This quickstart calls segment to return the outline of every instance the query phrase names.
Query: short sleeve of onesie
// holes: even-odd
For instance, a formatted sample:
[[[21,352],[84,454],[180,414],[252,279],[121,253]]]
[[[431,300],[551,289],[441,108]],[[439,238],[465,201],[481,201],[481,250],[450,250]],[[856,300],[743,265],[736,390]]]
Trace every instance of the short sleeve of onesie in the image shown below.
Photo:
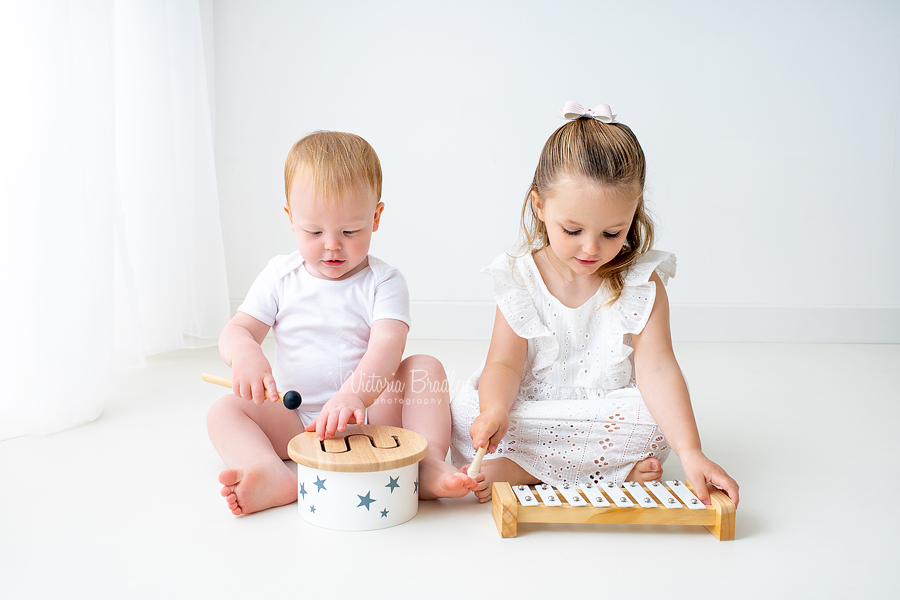
[[[377,258],[369,256],[370,267],[375,275],[375,299],[372,314],[372,320],[387,319],[399,320],[410,326],[411,322],[408,285],[402,273],[397,269],[389,266]]]
[[[239,306],[238,311],[249,315],[270,326],[274,325],[279,306],[279,286],[282,273],[302,264],[302,259],[296,254],[273,257],[257,277],[251,286],[243,303]],[[293,265],[294,261],[298,265]]]

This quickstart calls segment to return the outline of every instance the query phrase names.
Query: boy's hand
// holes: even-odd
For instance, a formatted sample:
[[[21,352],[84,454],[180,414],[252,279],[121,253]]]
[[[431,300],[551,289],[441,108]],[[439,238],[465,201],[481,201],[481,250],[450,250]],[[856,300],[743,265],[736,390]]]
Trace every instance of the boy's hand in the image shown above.
[[[306,427],[307,432],[315,431],[318,439],[322,440],[333,437],[336,431],[343,432],[348,424],[365,424],[366,406],[360,398],[352,394],[339,392],[326,403],[317,419]]]
[[[278,392],[269,362],[261,352],[253,352],[235,356],[232,361],[231,380],[234,394],[246,400],[251,401],[258,405],[262,405],[266,401],[266,391],[270,399],[278,401]]]
[[[723,468],[709,459],[701,451],[696,450],[679,457],[686,477],[693,487],[696,497],[706,505],[710,504],[709,494],[706,483],[711,483],[721,488],[729,497],[737,507],[739,499],[739,487],[735,480],[728,475]]]
[[[487,411],[480,414],[475,420],[470,429],[470,434],[473,442],[473,446],[476,450],[481,447],[487,444],[489,452],[493,453],[504,436],[507,431],[509,423],[508,413],[501,411]]]

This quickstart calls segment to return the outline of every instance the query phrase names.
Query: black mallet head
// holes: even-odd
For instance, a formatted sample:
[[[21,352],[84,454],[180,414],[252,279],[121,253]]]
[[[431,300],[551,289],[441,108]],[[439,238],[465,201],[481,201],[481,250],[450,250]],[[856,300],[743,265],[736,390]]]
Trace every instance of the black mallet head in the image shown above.
[[[283,397],[283,403],[286,408],[292,410],[297,409],[302,403],[302,396],[297,392],[292,390],[285,393]]]

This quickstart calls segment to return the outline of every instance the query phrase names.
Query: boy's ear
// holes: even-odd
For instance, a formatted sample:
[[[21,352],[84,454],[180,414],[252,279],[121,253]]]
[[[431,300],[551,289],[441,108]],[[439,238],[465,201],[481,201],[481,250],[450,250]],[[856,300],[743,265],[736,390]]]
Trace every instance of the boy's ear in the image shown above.
[[[535,213],[540,221],[544,221],[543,209],[542,202],[538,194],[534,189],[530,193],[532,205]]]
[[[372,231],[374,232],[378,230],[380,222],[380,218],[384,208],[384,203],[379,201],[376,207],[374,217],[374,225]]]
[[[293,224],[292,215],[289,203],[286,202],[283,206],[283,208],[287,215],[288,215],[292,230],[293,228]]]

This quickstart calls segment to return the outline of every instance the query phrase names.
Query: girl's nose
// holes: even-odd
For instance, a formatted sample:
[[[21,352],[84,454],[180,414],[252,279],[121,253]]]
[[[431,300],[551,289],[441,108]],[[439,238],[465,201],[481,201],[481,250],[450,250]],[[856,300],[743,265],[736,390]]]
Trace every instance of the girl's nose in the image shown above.
[[[598,240],[590,239],[583,245],[582,249],[585,254],[593,256],[599,253],[600,246]]]

